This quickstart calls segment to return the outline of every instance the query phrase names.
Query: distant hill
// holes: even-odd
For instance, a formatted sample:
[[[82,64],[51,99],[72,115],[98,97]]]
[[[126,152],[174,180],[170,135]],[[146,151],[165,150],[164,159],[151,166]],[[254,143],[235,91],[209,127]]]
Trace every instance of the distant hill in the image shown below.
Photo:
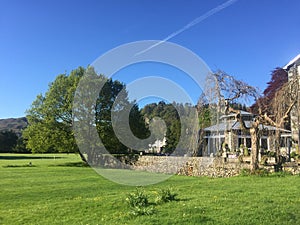
[[[0,131],[13,131],[18,134],[21,134],[21,131],[28,126],[28,122],[25,116],[20,118],[16,118],[0,119]]]

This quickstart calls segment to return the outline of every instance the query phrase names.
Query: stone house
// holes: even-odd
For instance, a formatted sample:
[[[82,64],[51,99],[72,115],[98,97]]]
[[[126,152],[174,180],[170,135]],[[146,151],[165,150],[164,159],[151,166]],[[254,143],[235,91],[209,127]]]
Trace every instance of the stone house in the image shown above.
[[[218,151],[226,149],[231,152],[236,152],[241,151],[241,147],[247,147],[251,152],[251,137],[249,132],[242,129],[240,122],[238,122],[236,118],[236,114],[231,114],[227,115],[220,116],[220,123],[209,127],[205,128],[204,144],[202,148],[202,155],[205,156],[216,155]],[[259,141],[260,143],[261,150],[270,151],[274,150],[275,138],[274,140],[276,128],[275,127],[261,124],[259,129],[263,132]],[[281,129],[281,144],[282,150],[288,150],[290,140],[291,132],[287,130]],[[241,111],[241,115],[245,123],[246,127],[250,127],[253,121],[254,115],[250,113],[245,111]]]
[[[299,144],[300,136],[300,128],[299,130],[300,124],[300,115],[299,108],[300,110],[299,104],[299,100],[298,102],[292,110],[290,115],[291,117],[291,127],[292,137],[293,143],[298,144]],[[288,79],[292,79],[293,76],[299,76],[300,74],[300,54],[299,54],[287,64],[282,68],[287,71],[288,75]]]

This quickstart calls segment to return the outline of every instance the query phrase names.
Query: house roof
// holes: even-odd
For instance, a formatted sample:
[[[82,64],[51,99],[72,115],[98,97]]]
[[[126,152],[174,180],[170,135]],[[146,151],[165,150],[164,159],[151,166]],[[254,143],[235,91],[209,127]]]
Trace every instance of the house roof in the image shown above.
[[[300,54],[299,54],[288,63],[283,67],[283,69],[288,70],[291,66],[297,62],[299,62],[300,64]]]
[[[221,119],[234,116],[236,115],[236,113],[232,113],[227,115],[223,115],[219,118]],[[253,114],[246,111],[240,110],[240,114],[243,116],[244,115],[253,115]]]
[[[216,132],[220,131],[237,130],[241,130],[242,128],[240,122],[236,121],[227,121],[229,122],[225,122],[208,127],[203,130],[207,131]],[[259,127],[260,130],[265,129],[266,129],[270,131],[274,131],[279,129],[273,126],[266,125],[260,124]],[[251,127],[253,121],[245,121],[246,128],[247,127]],[[279,130],[286,133],[290,133],[291,131],[283,129],[281,129]]]

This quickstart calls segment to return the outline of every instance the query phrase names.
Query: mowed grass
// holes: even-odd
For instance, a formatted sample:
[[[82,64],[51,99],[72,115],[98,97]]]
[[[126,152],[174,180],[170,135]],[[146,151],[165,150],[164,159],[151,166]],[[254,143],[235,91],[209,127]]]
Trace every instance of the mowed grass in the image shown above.
[[[20,155],[0,154],[0,224],[131,224],[274,224],[300,224],[300,176],[276,176],[262,177],[254,176],[212,179],[206,178],[175,176],[159,184],[143,187],[145,193],[149,195],[149,199],[153,204],[155,211],[154,215],[132,216],[125,200],[128,194],[135,191],[135,187],[116,184],[98,175],[92,168],[82,166],[80,159],[77,155],[68,154],[46,155]],[[157,191],[162,188],[172,188],[178,195],[179,200],[155,206],[154,201]],[[31,161],[32,166],[28,166]]]

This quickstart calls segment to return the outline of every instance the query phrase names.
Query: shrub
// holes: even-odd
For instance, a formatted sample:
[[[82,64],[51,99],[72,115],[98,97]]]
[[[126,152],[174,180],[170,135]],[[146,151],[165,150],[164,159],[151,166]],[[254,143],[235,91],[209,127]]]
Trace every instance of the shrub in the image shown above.
[[[276,152],[274,151],[267,151],[267,156],[270,157],[276,157]]]
[[[151,206],[149,207],[136,207],[131,209],[130,214],[134,216],[147,215],[152,215],[155,211],[153,207]]]
[[[141,188],[137,188],[135,192],[133,193],[129,193],[126,199],[126,201],[128,204],[130,208],[130,214],[135,215],[133,216],[146,215],[150,215],[154,213],[154,209],[153,207],[149,207],[149,202],[148,197]]]
[[[172,201],[175,201],[178,194],[173,192],[172,189],[168,188],[166,189],[161,189],[158,191],[158,195],[156,199],[156,203],[164,203]]]
[[[290,157],[296,159],[297,159],[298,154],[294,151],[290,153]]]
[[[244,156],[249,156],[250,155],[249,150],[246,146],[245,146],[243,150]]]
[[[145,192],[141,189],[139,188],[138,187],[134,193],[129,193],[126,199],[127,202],[129,206],[133,208],[138,207],[147,207],[149,205],[148,196],[143,193]]]
[[[260,162],[261,165],[267,165],[268,164],[267,160],[268,162],[268,156],[267,155],[263,155]]]

